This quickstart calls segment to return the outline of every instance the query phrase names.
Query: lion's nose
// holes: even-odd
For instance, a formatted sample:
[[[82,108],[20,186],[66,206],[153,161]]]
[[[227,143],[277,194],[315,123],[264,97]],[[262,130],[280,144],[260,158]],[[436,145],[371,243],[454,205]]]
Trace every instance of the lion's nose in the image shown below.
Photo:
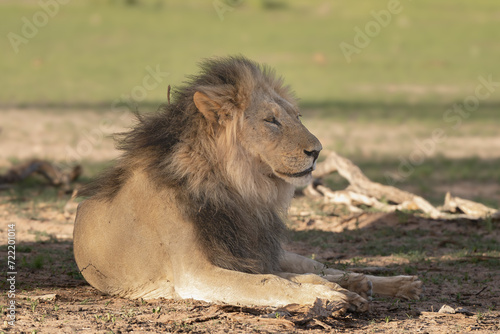
[[[309,150],[304,150],[304,153],[308,156],[312,156],[314,159],[315,160],[318,158],[320,151],[316,150],[308,151]]]

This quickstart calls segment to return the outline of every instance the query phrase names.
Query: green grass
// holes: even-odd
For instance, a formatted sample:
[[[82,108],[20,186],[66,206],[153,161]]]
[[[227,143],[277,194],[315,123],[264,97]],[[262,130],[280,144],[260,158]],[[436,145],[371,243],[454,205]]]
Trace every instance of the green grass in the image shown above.
[[[279,1],[279,6],[265,5],[266,1],[252,0],[241,1],[220,20],[211,1],[137,1],[138,5],[124,5],[124,1],[108,1],[86,0],[61,6],[58,13],[26,45],[20,44],[18,55],[13,52],[7,38],[1,39],[0,70],[3,76],[0,85],[0,102],[4,105],[97,105],[106,106],[141,83],[147,73],[145,67],[159,64],[161,69],[171,74],[156,88],[149,92],[144,102],[165,101],[167,84],[180,85],[186,74],[196,73],[196,63],[203,57],[241,53],[276,68],[294,88],[306,106],[315,106],[325,112],[372,114],[399,117],[395,108],[405,110],[420,101],[438,103],[460,100],[474,92],[478,75],[500,77],[497,61],[500,57],[497,29],[498,21],[497,0],[444,0],[439,2],[424,0],[416,2],[401,1],[403,8],[368,46],[348,64],[339,47],[340,42],[353,43],[355,26],[362,28],[373,19],[370,13],[388,8],[386,0],[366,0],[353,2]],[[29,19],[40,9],[36,1],[3,1],[0,12],[0,36],[6,36],[10,32],[21,34],[23,16]],[[418,105],[411,115],[426,110]],[[500,100],[497,93],[489,102]],[[391,89],[395,85],[403,85],[403,89]]]
[[[484,125],[497,120],[500,107],[500,87],[499,92],[494,95],[498,100],[480,101],[479,108],[471,113],[468,118],[463,118],[459,121],[455,118],[444,119],[445,114],[455,103],[462,104],[467,95],[473,95],[473,88],[471,94],[467,94],[462,97],[447,97],[442,100],[405,102],[397,101],[373,101],[371,97],[367,100],[361,96],[359,100],[352,100],[341,99],[334,101],[302,101],[303,113],[307,118],[334,121],[345,123],[368,124],[379,123],[397,126],[401,124],[423,124],[427,126],[438,126],[451,129],[460,122],[459,127],[468,126],[476,126],[475,132],[482,135],[494,135],[499,133],[489,129],[484,129]],[[421,99],[431,98],[427,96]],[[457,113],[451,116],[459,116]]]

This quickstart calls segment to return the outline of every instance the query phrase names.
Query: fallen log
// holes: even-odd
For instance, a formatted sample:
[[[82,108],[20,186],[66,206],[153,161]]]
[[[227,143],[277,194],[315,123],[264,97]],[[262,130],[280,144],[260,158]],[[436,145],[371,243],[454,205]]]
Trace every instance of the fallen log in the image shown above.
[[[398,204],[405,204],[405,206],[415,206],[415,208],[421,210],[432,218],[439,218],[443,215],[438,210],[427,201],[421,197],[394,187],[380,184],[372,181],[364,175],[360,168],[353,163],[348,159],[341,156],[334,152],[331,152],[323,163],[318,166],[317,170],[313,173],[313,177],[320,178],[334,171],[336,171],[350,183],[348,190],[352,192],[368,196],[372,198],[370,202],[379,199]],[[383,206],[378,204],[379,200],[376,206],[388,208],[388,205]]]
[[[10,184],[18,183],[30,176],[34,174],[39,174],[49,181],[51,185],[61,187],[66,190],[71,189],[70,183],[76,180],[82,174],[82,169],[79,164],[68,171],[63,171],[55,165],[47,161],[35,159],[14,166],[4,174],[0,176],[0,185],[4,188]]]
[[[447,194],[445,204],[441,210],[433,206],[430,202],[419,196],[397,188],[371,181],[352,161],[331,151],[323,162],[319,164],[313,173],[314,181],[303,192],[308,196],[314,198],[324,198],[326,202],[345,205],[352,212],[358,212],[363,211],[358,206],[362,205],[371,207],[382,212],[393,212],[397,210],[419,210],[429,217],[435,219],[455,219],[462,218],[474,220],[500,215],[497,210],[487,207],[482,204],[452,196]],[[334,191],[321,184],[321,178],[336,171],[351,184],[344,190]]]

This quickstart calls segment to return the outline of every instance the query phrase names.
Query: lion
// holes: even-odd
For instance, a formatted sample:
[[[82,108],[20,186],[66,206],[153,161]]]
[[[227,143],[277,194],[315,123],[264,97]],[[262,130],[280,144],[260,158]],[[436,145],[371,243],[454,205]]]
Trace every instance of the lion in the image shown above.
[[[187,82],[173,93],[173,103],[164,106],[156,113],[138,116],[138,123],[130,132],[122,134],[119,145],[123,153],[113,166],[82,191],[82,196],[88,196],[78,207],[74,231],[74,255],[79,269],[88,283],[103,293],[132,299],[143,298],[191,299],[249,306],[282,306],[290,304],[312,305],[319,299],[328,303],[330,309],[366,311],[371,293],[418,300],[422,283],[415,276],[376,277],[344,272],[329,268],[317,261],[286,251],[282,248],[286,234],[285,218],[296,186],[304,186],[310,182],[322,145],[301,122],[298,104],[293,92],[273,70],[241,56],[209,59],[202,62],[200,75],[190,76]]]

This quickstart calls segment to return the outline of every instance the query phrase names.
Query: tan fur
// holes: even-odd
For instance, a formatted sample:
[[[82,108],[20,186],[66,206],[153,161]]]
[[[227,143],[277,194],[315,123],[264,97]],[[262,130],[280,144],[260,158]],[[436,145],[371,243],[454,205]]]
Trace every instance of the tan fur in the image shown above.
[[[133,130],[123,135],[120,146],[124,153],[115,165],[83,191],[89,198],[79,205],[74,232],[74,251],[77,264],[86,280],[102,292],[129,298],[189,298],[246,305],[284,305],[292,303],[311,304],[318,298],[326,299],[337,308],[367,309],[366,297],[371,294],[372,284],[364,275],[347,274],[326,268],[320,263],[283,251],[281,247],[285,232],[284,218],[296,185],[305,185],[309,180],[322,144],[300,123],[297,104],[290,91],[272,71],[242,57],[209,60],[203,63],[201,73],[174,93],[174,102],[155,114],[139,116],[139,122]],[[417,298],[421,282],[412,277],[401,276],[394,278],[379,278],[372,280],[374,292],[409,298]]]

